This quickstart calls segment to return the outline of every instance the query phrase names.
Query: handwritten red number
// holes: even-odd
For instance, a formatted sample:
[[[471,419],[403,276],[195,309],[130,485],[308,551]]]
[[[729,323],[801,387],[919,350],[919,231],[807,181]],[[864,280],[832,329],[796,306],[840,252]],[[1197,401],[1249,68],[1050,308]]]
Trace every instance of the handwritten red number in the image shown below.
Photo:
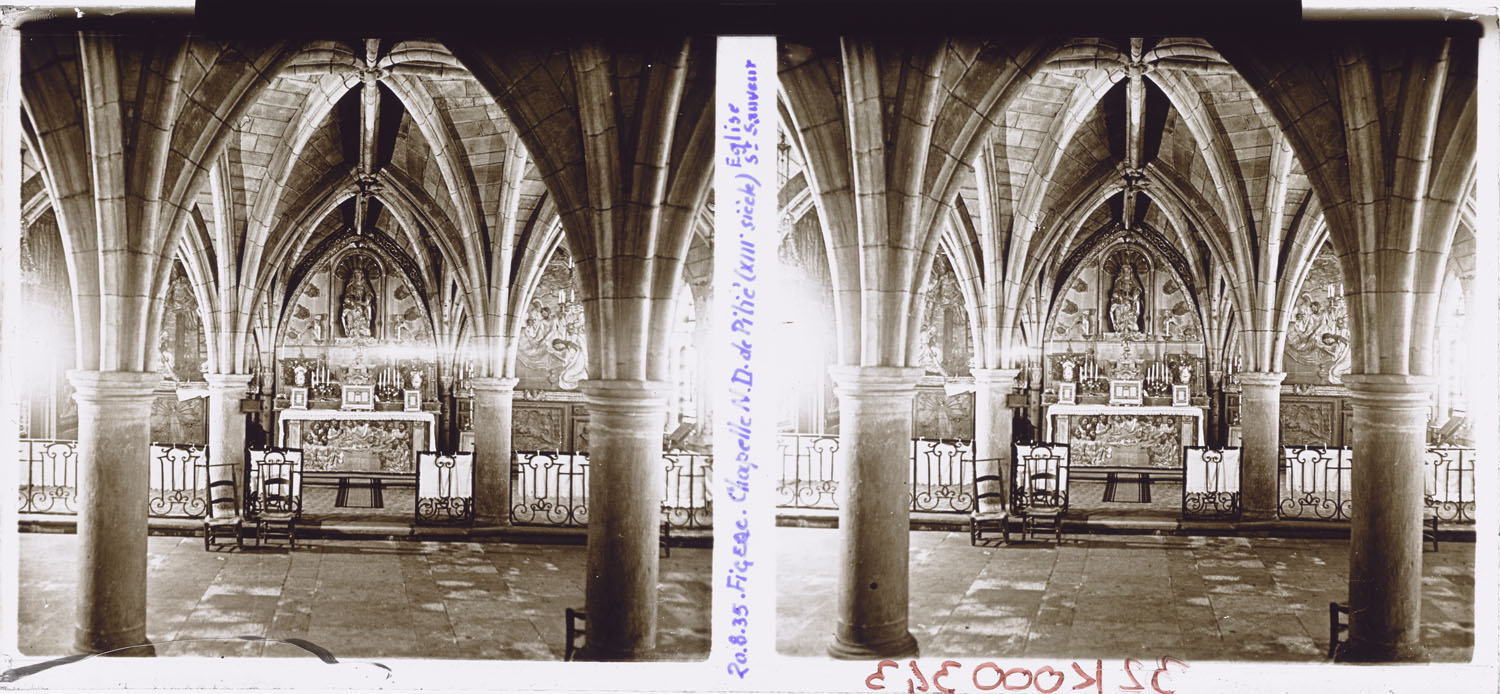
[[[949,669],[962,666],[959,662],[949,660],[942,662],[939,670],[932,676],[931,680],[934,687],[943,694],[954,694],[954,689],[945,686],[940,680],[949,674]]]
[[[1065,680],[1065,674],[1056,670],[1049,666],[1043,666],[1034,672],[1033,683],[1038,692],[1042,694],[1051,694],[1059,689]],[[1049,688],[1044,688],[1040,681],[1044,675],[1050,675],[1056,678],[1055,683]]]
[[[1006,669],[1002,674],[1001,681],[1007,691],[1022,691],[1030,688],[1033,682],[1033,677],[1031,671],[1025,668]],[[1008,679],[1011,675],[1017,673],[1025,675],[1025,683],[1015,686],[1009,684]]]
[[[1176,658],[1168,656],[1162,656],[1159,661],[1159,666],[1153,674],[1151,680],[1152,689],[1158,694],[1174,694],[1174,690],[1165,690],[1161,688],[1159,681],[1160,676],[1164,674],[1168,674],[1167,665],[1169,661],[1178,665],[1185,669],[1189,667],[1186,662]]]
[[[884,670],[888,667],[899,667],[897,662],[890,660],[883,660],[878,663],[876,672],[866,678],[865,684],[869,690],[876,691],[884,690]]]
[[[911,679],[908,679],[908,694],[914,694],[917,692],[928,692],[929,686],[926,678],[921,672],[915,660],[910,660],[909,666],[920,684],[914,684]]]
[[[1096,694],[1102,694],[1103,690],[1102,675],[1102,660],[1096,660],[1094,675],[1091,677],[1081,668],[1077,662],[1072,662],[1072,667],[1079,676],[1083,677],[1085,681],[1073,687],[1073,690],[1085,689],[1093,685],[1096,689]]]
[[[999,688],[1003,680],[1003,673],[999,667],[993,662],[984,662],[976,667],[972,676],[974,687],[982,691],[990,691]],[[980,684],[979,677],[981,670],[989,668],[995,671],[997,679],[993,685],[987,686]]]
[[[1138,680],[1131,670],[1131,664],[1133,663],[1138,667],[1144,666],[1141,661],[1131,658],[1127,658],[1124,663],[1124,669],[1128,677],[1131,679],[1132,685],[1128,686],[1121,685],[1121,691],[1143,691],[1145,686],[1140,685]]]

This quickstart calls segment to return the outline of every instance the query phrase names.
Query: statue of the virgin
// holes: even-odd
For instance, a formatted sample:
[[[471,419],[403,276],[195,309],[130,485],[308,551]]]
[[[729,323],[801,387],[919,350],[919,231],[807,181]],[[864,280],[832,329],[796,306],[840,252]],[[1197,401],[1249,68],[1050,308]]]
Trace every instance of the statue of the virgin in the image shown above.
[[[1141,317],[1143,302],[1143,292],[1132,263],[1126,262],[1121,265],[1115,276],[1108,307],[1111,326],[1114,332],[1126,333],[1141,332]]]
[[[346,337],[355,338],[369,338],[373,336],[373,324],[375,296],[363,270],[355,268],[346,282],[340,309],[340,322]]]

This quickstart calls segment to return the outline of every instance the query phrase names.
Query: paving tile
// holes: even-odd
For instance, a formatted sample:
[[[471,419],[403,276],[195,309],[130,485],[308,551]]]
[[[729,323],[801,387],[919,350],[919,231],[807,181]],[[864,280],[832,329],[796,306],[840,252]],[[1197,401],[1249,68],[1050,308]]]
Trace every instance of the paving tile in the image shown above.
[[[1327,604],[1347,597],[1348,547],[1343,541],[1278,538],[1149,536],[1072,536],[1061,546],[1018,545],[977,548],[969,546],[966,533],[913,532],[912,586],[909,619],[924,655],[1053,657],[1150,658],[1168,654],[1191,660],[1322,661],[1326,655]],[[833,626],[837,568],[826,559],[837,549],[837,529],[778,528],[778,652],[796,656],[823,656]],[[1430,658],[1441,661],[1468,660],[1473,646],[1473,544],[1454,543],[1440,556],[1424,555],[1424,639]]]
[[[564,608],[584,606],[585,547],[468,542],[326,541],[299,544],[296,551],[205,552],[196,538],[152,537],[148,539],[148,636],[162,645],[157,654],[227,657],[313,657],[298,647],[238,640],[241,635],[305,639],[331,649],[336,656],[370,658],[480,658],[559,660],[562,654]],[[72,636],[75,535],[22,534],[21,543],[19,634],[21,652],[30,655],[59,655],[69,652]],[[708,656],[711,550],[681,547],[660,565],[658,657],[666,660],[699,660]]]

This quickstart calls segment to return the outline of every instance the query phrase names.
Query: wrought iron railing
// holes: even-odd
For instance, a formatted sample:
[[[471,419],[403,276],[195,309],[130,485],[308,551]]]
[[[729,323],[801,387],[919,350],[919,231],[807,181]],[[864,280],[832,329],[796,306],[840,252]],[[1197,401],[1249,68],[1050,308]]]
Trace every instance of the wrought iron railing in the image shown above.
[[[1215,449],[1197,446],[1184,447],[1184,459],[1182,505],[1181,511],[1183,519],[1225,519],[1237,517],[1241,508],[1241,448]]]
[[[783,434],[778,437],[778,446],[781,457],[781,473],[777,487],[778,497],[778,507],[804,509],[837,509],[837,478],[835,474],[835,457],[839,447],[837,436],[814,434]]]
[[[931,440],[917,439],[912,442],[911,473],[911,510],[919,512],[967,514],[974,509],[973,480],[975,475],[972,443],[966,440],[948,439]]]
[[[510,496],[510,516],[512,524],[575,527],[587,525],[588,478],[589,466],[587,455],[566,453],[534,451],[515,451],[512,458]]]
[[[1333,520],[1349,520],[1352,508],[1351,485],[1352,462],[1352,449],[1343,447],[1298,446],[1283,448],[1280,464],[1280,478],[1278,506],[1280,516],[1285,519]]]
[[[182,444],[152,444],[148,456],[149,486],[147,502],[148,515],[161,518],[203,518],[207,512],[206,492],[208,477],[206,449],[201,446]],[[22,468],[19,512],[43,514],[77,514],[78,472],[77,442],[69,441],[27,439],[20,442],[20,456]]]
[[[910,510],[918,512],[968,514],[973,510],[974,461],[971,441],[956,439],[914,439],[909,450]],[[781,476],[777,487],[779,508],[838,510],[838,474],[836,460],[840,442],[836,436],[820,434],[782,434],[777,438],[781,458]]]
[[[673,528],[700,529],[712,528],[712,455],[673,451],[663,454],[665,466],[665,481],[662,508],[666,520]]]
[[[1436,518],[1443,521],[1474,522],[1475,488],[1475,449],[1449,446],[1435,446],[1428,449],[1424,458],[1424,501],[1427,507]]]
[[[20,499],[19,512],[45,514],[76,514],[78,465],[77,461],[76,442],[66,441],[29,439],[20,441],[20,459],[22,467],[20,483]]]
[[[151,444],[150,449],[150,481],[148,495],[148,513],[153,517],[190,518],[203,518],[207,513],[208,460],[205,447],[187,444]]]
[[[589,459],[587,453],[565,453],[542,451],[515,451],[511,469],[510,516],[512,524],[569,527],[584,527],[588,523]],[[671,451],[661,454],[664,470],[661,509],[665,521],[675,528],[694,529],[712,527],[712,455]]]
[[[414,507],[416,523],[464,523],[473,521],[475,512],[473,491],[474,469],[472,452],[445,453],[430,451],[422,451],[417,454],[417,489]]]

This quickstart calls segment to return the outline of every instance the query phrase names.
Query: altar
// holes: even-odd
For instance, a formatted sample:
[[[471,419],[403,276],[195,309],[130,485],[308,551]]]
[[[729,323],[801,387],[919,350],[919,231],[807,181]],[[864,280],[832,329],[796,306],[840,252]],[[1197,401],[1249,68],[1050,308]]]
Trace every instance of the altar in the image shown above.
[[[304,471],[309,471],[414,473],[417,451],[437,450],[435,418],[432,412],[413,411],[287,410],[280,412],[277,441],[279,446],[303,449]]]
[[[1044,440],[1070,444],[1071,465],[1075,468],[1110,467],[1177,469],[1181,467],[1184,446],[1202,445],[1205,438],[1203,408],[1190,406],[1116,405],[1096,404],[1055,404],[1047,407],[1044,423]]]

